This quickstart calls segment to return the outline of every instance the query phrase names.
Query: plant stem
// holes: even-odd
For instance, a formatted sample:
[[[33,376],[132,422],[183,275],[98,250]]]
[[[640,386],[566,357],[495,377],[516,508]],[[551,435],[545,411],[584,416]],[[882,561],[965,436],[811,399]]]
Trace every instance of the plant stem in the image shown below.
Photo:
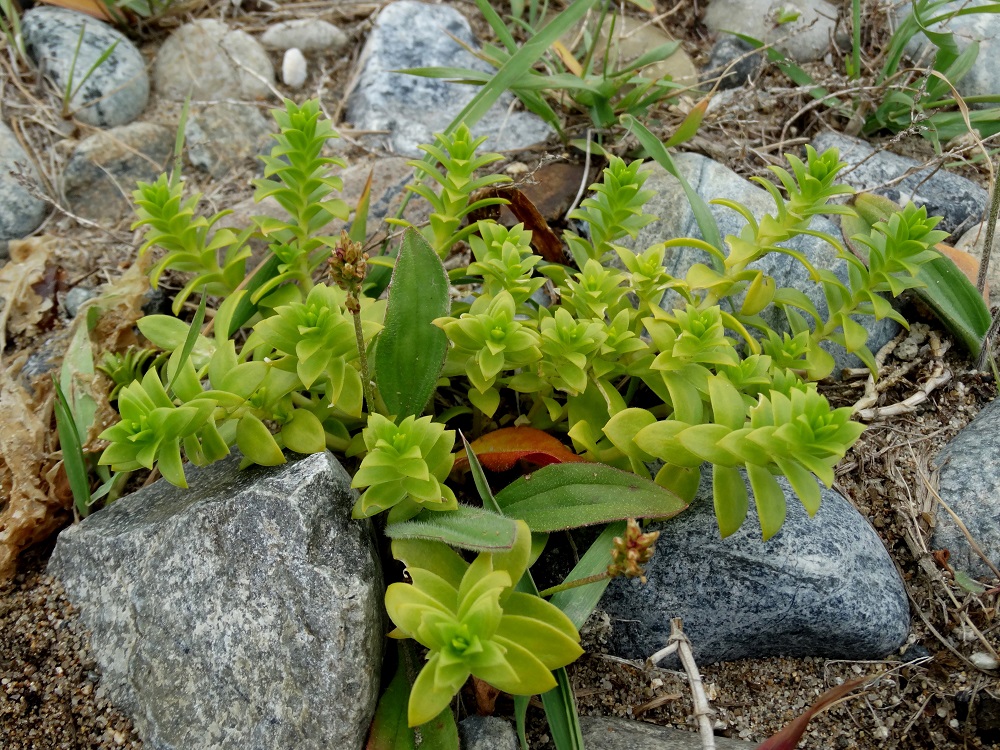
[[[990,210],[986,230],[986,235],[977,280],[977,290],[981,296],[984,292],[993,246],[995,226],[1000,208],[1000,166],[994,172]]]
[[[581,586],[599,582],[609,577],[608,573],[605,571],[587,577],[563,583],[544,590],[539,593],[539,597],[546,598],[560,592]]]
[[[368,414],[370,414],[377,410],[368,364],[365,345],[362,328],[360,311],[352,313],[361,368],[361,374]]]

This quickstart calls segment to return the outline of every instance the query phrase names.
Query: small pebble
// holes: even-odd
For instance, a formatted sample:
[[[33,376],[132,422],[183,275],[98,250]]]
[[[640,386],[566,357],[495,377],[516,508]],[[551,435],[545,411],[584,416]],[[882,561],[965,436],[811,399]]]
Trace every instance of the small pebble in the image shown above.
[[[307,63],[303,54],[298,48],[290,48],[285,53],[282,66],[282,80],[289,88],[298,89],[305,83],[307,77],[308,71]]]
[[[1000,662],[992,655],[985,652],[975,652],[969,657],[971,662],[977,667],[984,670],[994,670],[1000,667]]]

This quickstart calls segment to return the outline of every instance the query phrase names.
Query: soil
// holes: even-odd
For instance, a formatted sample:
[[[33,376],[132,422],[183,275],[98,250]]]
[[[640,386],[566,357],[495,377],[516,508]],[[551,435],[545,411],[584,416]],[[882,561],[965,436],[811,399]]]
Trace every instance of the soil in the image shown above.
[[[762,659],[706,666],[701,669],[719,735],[761,741],[795,718],[825,690],[849,678],[870,677],[870,683],[813,720],[801,744],[802,748],[1000,748],[1000,679],[969,660],[976,651],[1000,649],[996,620],[998,589],[975,595],[957,585],[945,559],[934,556],[928,542],[934,507],[929,459],[997,393],[991,378],[975,370],[956,346],[943,353],[927,345],[910,360],[887,353],[876,406],[896,405],[924,388],[931,374],[945,367],[953,377],[904,414],[876,419],[838,469],[837,487],[872,523],[901,571],[911,602],[913,630],[904,650],[882,661],[852,662],[818,659]],[[100,677],[74,615],[58,584],[43,573],[53,543],[51,539],[23,554],[14,580],[0,587],[0,747],[29,750],[142,747],[129,721],[102,697]],[[728,104],[714,111],[686,147],[722,161],[746,177],[769,174],[767,169],[823,128],[845,129],[846,121],[814,104],[805,88],[794,86],[772,67]],[[604,623],[596,616],[584,631],[589,653],[570,669],[581,713],[621,716],[693,729],[691,700],[686,675],[617,659],[606,654]],[[58,98],[0,42],[4,120],[17,122],[17,131],[40,167],[50,196],[58,196],[58,176],[74,141],[89,134],[87,127],[60,119]],[[138,243],[125,220],[115,227],[100,227],[72,216],[54,198],[56,209],[41,231],[61,239],[53,260],[62,273],[53,298],[77,284],[115,279],[132,264]],[[342,23],[354,42],[362,41],[377,5],[336,6],[317,10],[317,3],[256,4],[186,3],[182,14],[139,29],[150,57],[171,28],[192,17],[220,17],[253,33],[276,21],[316,14]],[[976,144],[957,143],[937,156],[926,141],[910,133],[872,141],[932,164],[948,163],[950,168],[985,184],[986,172],[973,162]],[[656,21],[678,37],[699,66],[707,60],[712,39],[700,24],[698,3],[678,3]],[[348,55],[321,62],[322,76],[312,76],[306,96],[320,94],[335,119],[360,45]],[[249,198],[249,167],[212,183],[190,172],[191,185],[204,191],[211,211]],[[869,7],[864,44],[872,78],[888,34],[880,9]],[[658,133],[670,134],[700,95],[693,93],[654,113],[649,120]],[[831,51],[831,59],[809,69],[830,92],[849,89],[837,51]],[[865,377],[822,387],[839,405],[854,404],[865,394]],[[8,340],[5,368],[39,348],[39,339]],[[539,706],[531,709],[533,748],[552,747]],[[626,136],[614,147],[623,153],[636,144]],[[477,15],[471,3],[455,3],[469,17]],[[550,156],[583,161],[557,147]],[[881,92],[871,86],[863,94],[876,102]],[[569,130],[582,133],[586,123],[581,119]],[[539,155],[523,154],[531,169]],[[50,320],[56,334],[65,322]],[[927,319],[915,309],[910,319]]]

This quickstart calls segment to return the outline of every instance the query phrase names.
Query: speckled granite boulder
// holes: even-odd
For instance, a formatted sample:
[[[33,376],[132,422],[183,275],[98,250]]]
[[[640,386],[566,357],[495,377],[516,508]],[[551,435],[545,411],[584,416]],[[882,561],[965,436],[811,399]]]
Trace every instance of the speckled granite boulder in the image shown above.
[[[147,748],[154,750],[280,750],[361,749],[376,703],[384,629],[381,604],[383,585],[370,525],[349,518],[356,494],[350,487],[350,476],[328,452],[305,457],[276,468],[238,471],[238,455],[204,469],[187,469],[191,490],[178,489],[161,480],[62,532],[47,570],[61,582],[91,637],[91,648],[102,671],[102,689],[131,716]]]
[[[620,244],[638,252],[669,239],[683,237],[702,238],[689,203],[678,180],[654,164],[643,188],[655,192],[654,198],[645,206],[645,211],[659,218],[640,231],[636,240],[624,239]],[[775,211],[775,204],[769,193],[718,162],[699,154],[683,153],[675,155],[674,160],[681,173],[692,187],[706,202],[718,198],[730,199],[746,205],[758,221],[764,214]],[[810,279],[808,271],[801,263],[784,254],[771,253],[752,265],[775,278],[778,286],[795,288],[806,294],[823,317],[827,312],[827,303],[821,286]],[[787,245],[802,252],[816,267],[831,269],[845,283],[848,278],[846,265],[827,242],[809,235],[800,235]],[[668,249],[663,264],[671,275],[682,279],[693,264],[710,262],[707,253],[695,248],[677,247]],[[878,322],[871,316],[859,316],[855,319],[869,331],[868,347],[875,352],[899,331],[899,325],[888,318]],[[736,212],[723,206],[711,205],[711,209],[723,238],[730,234],[738,236],[747,221]],[[833,355],[835,362],[834,377],[843,367],[862,367],[860,360],[836,344],[824,343],[824,347]],[[776,330],[788,330],[784,314],[772,306],[762,311],[762,317]],[[826,217],[818,216],[813,219],[809,228],[840,237],[839,227]],[[663,305],[673,307],[681,301],[677,294],[667,294]]]
[[[941,497],[958,516],[983,551],[996,566],[1000,567],[1000,464],[997,459],[1000,454],[1000,400],[996,400],[985,407],[935,458],[933,464],[938,470],[938,491]],[[949,564],[974,576],[993,575],[988,566],[972,548],[967,539],[950,514],[939,506],[936,515],[937,524],[932,539],[933,549],[948,549],[950,553]]]
[[[668,644],[671,617],[681,617],[699,664],[769,656],[820,656],[849,659],[878,659],[902,645],[909,631],[909,607],[903,584],[880,538],[867,522],[839,493],[823,489],[821,509],[811,519],[783,477],[778,479],[786,494],[788,516],[780,532],[764,543],[753,502],[746,522],[735,534],[721,540],[713,508],[710,469],[706,468],[698,495],[689,508],[668,522],[650,526],[661,531],[656,553],[647,568],[648,583],[625,579],[614,579],[597,607],[609,613],[613,625],[608,647],[615,655],[643,660]]]
[[[461,750],[518,750],[519,744],[514,728],[510,722],[498,717],[472,715],[460,722],[458,726]]]
[[[167,166],[174,149],[175,131],[167,127],[148,122],[137,122],[131,124],[98,132],[80,142],[74,150],[63,172],[63,192],[70,209],[77,215],[96,221],[115,223],[131,215],[131,192],[139,181],[153,182]]]
[[[70,102],[70,110],[77,119],[92,126],[109,127],[124,125],[133,121],[145,108],[149,93],[149,79],[144,58],[132,42],[120,32],[88,15],[58,7],[40,6],[24,12],[22,32],[26,52],[45,77],[50,78],[61,93],[72,75],[74,94]],[[87,77],[88,72],[112,44],[114,49],[110,56]],[[80,42],[81,29],[85,30]]]
[[[237,102],[192,103],[185,129],[185,137],[188,161],[218,179],[223,177],[231,170],[251,163],[258,154],[268,151],[273,142],[269,136],[278,127],[252,104]]]
[[[259,42],[244,31],[231,29],[223,22],[209,18],[192,21],[176,29],[161,47],[154,62],[153,71],[155,87],[158,94],[164,98],[182,101],[190,94],[192,101],[229,99],[236,100],[251,100],[270,97],[275,75],[271,60]]]
[[[8,126],[0,121],[0,244],[4,245],[3,255],[6,255],[6,240],[24,238],[40,226],[48,211],[47,205],[41,200],[33,196],[10,172],[15,171],[22,171],[42,190],[35,167]]]
[[[850,164],[850,170],[841,180],[860,191],[872,190],[901,204],[911,200],[918,206],[926,206],[928,214],[944,217],[937,228],[959,236],[982,219],[988,199],[987,191],[972,181],[944,170],[919,169],[920,164],[914,160],[885,151],[873,155],[875,149],[865,141],[832,132],[823,132],[815,138],[813,145],[819,152],[835,146],[839,151],[841,160]],[[915,171],[899,181],[895,180],[910,170]]]
[[[432,66],[466,67],[492,73],[493,68],[464,50],[459,42],[474,47],[478,46],[467,20],[456,9],[443,5],[432,5],[406,0],[400,0],[381,9],[358,63],[360,72],[348,101],[347,118],[358,130],[387,130],[389,135],[376,138],[376,144],[401,155],[421,156],[418,145],[433,143],[434,133],[441,132],[475,95],[479,87],[449,83],[444,80],[418,77],[392,72],[401,69]],[[475,134],[490,136],[483,148],[495,151],[523,148],[545,140],[552,134],[551,128],[535,115],[521,111],[507,112],[514,97],[508,93],[472,129]]]

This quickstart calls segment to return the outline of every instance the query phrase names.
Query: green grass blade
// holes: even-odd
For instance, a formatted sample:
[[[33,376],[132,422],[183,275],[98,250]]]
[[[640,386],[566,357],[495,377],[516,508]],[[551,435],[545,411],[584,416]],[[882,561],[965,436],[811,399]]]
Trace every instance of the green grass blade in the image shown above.
[[[74,505],[79,515],[84,518],[89,514],[91,499],[88,474],[79,434],[72,414],[67,404],[66,397],[54,375],[53,382],[56,394],[54,409],[61,450],[63,455],[63,462],[74,500]]]
[[[670,154],[657,137],[631,115],[623,115],[621,121],[624,126],[635,133],[640,143],[651,157],[666,171],[678,179],[688,200],[704,240],[719,250],[725,257],[725,250],[719,229],[708,205],[686,180],[677,168]],[[721,262],[713,256],[713,264],[719,272],[723,271]]]
[[[178,376],[187,360],[194,348],[196,343],[206,316],[207,299],[207,295],[203,294],[199,305],[186,337],[173,375],[168,382],[165,389],[170,392],[174,379]]]

